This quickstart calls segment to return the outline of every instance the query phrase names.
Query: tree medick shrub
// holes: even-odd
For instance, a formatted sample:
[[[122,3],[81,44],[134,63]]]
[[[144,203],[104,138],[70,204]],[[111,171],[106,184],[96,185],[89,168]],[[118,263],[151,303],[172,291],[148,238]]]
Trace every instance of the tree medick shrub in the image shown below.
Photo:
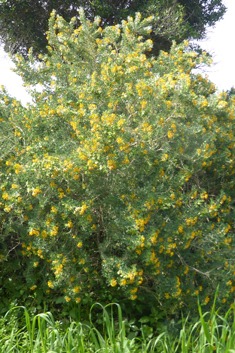
[[[195,297],[200,294],[205,303],[209,303],[219,282],[223,285],[222,301],[229,301],[235,287],[233,231],[234,225],[234,126],[234,98],[217,92],[213,83],[192,70],[202,64],[209,64],[210,59],[206,53],[198,54],[189,50],[187,42],[177,46],[173,43],[170,53],[162,52],[158,58],[151,56],[152,40],[143,40],[142,36],[151,32],[152,17],[142,20],[139,13],[118,25],[101,29],[98,16],[93,23],[88,21],[80,8],[81,27],[74,30],[74,18],[68,23],[52,12],[48,35],[48,55],[43,55],[39,64],[30,53],[28,62],[20,56],[14,57],[19,71],[34,98],[34,103],[23,109],[18,102],[5,103],[10,99],[3,91],[1,97],[1,111],[6,111],[0,122],[11,126],[12,147],[6,155],[1,154],[1,201],[2,235],[1,266],[5,266],[5,260],[10,261],[9,250],[15,246],[24,263],[24,274],[31,292],[39,288],[45,292],[63,293],[65,301],[82,301],[85,294],[92,294],[95,288],[104,285],[112,292],[114,288],[120,297],[143,300],[149,292],[162,308],[171,311],[195,301]],[[33,87],[40,83],[43,91],[39,94]]]

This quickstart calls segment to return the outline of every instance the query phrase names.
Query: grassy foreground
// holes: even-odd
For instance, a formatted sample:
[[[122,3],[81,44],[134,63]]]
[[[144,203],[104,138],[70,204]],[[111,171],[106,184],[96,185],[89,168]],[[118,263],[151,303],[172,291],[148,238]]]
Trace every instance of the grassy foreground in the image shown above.
[[[90,315],[90,323],[85,324],[78,322],[71,322],[68,327],[62,328],[61,323],[57,321],[55,323],[53,316],[50,312],[38,314],[31,319],[29,314],[26,308],[22,306],[15,307],[8,312],[5,317],[0,319],[0,353],[20,352],[25,353],[84,353],[88,352],[96,353],[100,352],[111,353],[151,353],[155,352],[168,353],[208,353],[212,352],[223,353],[235,353],[235,316],[234,307],[231,307],[222,318],[215,309],[215,300],[210,312],[202,313],[200,304],[198,305],[200,318],[195,324],[189,326],[188,319],[183,320],[182,328],[180,332],[179,337],[171,338],[167,332],[161,333],[158,337],[152,338],[146,337],[141,329],[141,336],[130,339],[127,334],[127,329],[125,320],[123,320],[121,307],[117,304],[110,304],[106,307],[102,307],[103,313],[103,329],[99,330],[92,324],[92,315]],[[25,326],[20,329],[14,313],[22,308],[24,312],[24,320]],[[117,308],[117,316],[108,314],[108,307]]]

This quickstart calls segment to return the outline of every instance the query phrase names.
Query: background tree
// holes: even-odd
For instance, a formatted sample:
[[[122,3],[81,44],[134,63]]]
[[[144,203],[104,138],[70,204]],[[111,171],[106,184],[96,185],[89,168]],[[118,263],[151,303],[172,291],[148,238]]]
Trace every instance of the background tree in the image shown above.
[[[92,21],[96,15],[101,16],[101,26],[112,25],[139,11],[146,17],[152,14],[156,14],[153,26],[153,32],[151,36],[154,41],[154,52],[158,53],[160,49],[169,50],[173,39],[179,41],[189,37],[200,38],[204,35],[206,26],[213,26],[223,15],[226,7],[222,4],[222,0],[205,0],[201,1],[197,0],[193,1],[185,0],[149,0],[145,1],[133,0],[125,0],[119,1],[107,0],[101,1],[97,0],[93,1],[88,1],[80,0],[74,1],[70,0],[62,1],[49,0],[45,1],[37,0],[0,0],[0,35],[6,51],[13,53],[20,52],[26,57],[31,46],[36,57],[39,53],[45,53],[47,44],[46,35],[48,28],[48,20],[53,9],[66,20],[69,21],[74,16],[77,18],[76,25],[79,26],[79,21],[78,10],[79,6],[83,6],[88,19]]]

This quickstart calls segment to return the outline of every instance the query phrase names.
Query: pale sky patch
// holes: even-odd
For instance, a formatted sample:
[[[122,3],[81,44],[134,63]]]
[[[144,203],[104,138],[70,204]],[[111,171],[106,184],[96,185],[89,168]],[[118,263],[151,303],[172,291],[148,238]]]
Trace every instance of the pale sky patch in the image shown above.
[[[10,95],[22,101],[23,105],[26,105],[27,102],[31,102],[31,96],[27,93],[25,88],[22,86],[23,82],[21,77],[10,69],[15,67],[15,66],[8,56],[4,51],[2,47],[0,47],[0,85],[4,85]]]
[[[224,0],[223,3],[227,6],[227,11],[222,19],[216,24],[215,28],[209,28],[205,40],[198,42],[203,49],[211,53],[213,58],[213,63],[208,70],[209,79],[216,84],[216,87],[220,90],[229,90],[233,86],[235,86],[235,49],[234,45],[235,25],[235,0]]]

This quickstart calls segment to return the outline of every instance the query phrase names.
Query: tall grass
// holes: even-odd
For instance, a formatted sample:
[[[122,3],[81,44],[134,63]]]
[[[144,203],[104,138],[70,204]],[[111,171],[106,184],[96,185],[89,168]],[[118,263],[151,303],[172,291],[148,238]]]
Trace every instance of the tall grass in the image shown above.
[[[190,326],[187,319],[184,320],[179,336],[172,340],[166,331],[157,337],[149,339],[144,336],[143,331],[141,336],[132,339],[128,339],[126,323],[122,316],[122,311],[119,304],[110,304],[104,308],[101,304],[96,304],[102,309],[103,315],[103,330],[98,330],[92,322],[92,315],[94,306],[91,308],[89,324],[83,324],[79,322],[71,322],[67,328],[61,329],[60,325],[54,319],[50,312],[38,314],[31,319],[26,307],[19,306],[12,308],[0,321],[0,353],[78,353],[179,353],[235,353],[235,314],[232,306],[222,318],[215,309],[216,298],[215,299],[211,311],[203,314],[200,304],[198,304],[200,319],[194,324]],[[25,326],[19,329],[14,311],[23,310]],[[114,316],[115,307],[118,314]]]

